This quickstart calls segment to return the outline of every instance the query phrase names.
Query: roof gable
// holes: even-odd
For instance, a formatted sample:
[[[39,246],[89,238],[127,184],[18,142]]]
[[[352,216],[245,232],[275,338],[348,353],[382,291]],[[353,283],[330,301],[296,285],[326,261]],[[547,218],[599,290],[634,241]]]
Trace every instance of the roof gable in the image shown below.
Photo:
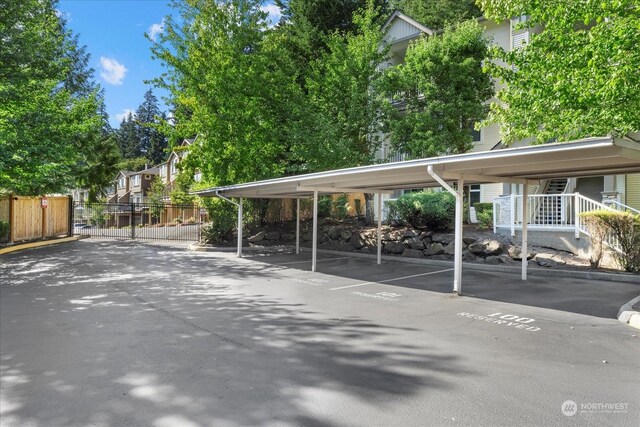
[[[427,27],[419,23],[412,18],[397,9],[388,19],[382,28],[382,29],[385,34],[385,40],[390,43],[415,38],[423,34],[432,35],[437,32],[432,29]]]

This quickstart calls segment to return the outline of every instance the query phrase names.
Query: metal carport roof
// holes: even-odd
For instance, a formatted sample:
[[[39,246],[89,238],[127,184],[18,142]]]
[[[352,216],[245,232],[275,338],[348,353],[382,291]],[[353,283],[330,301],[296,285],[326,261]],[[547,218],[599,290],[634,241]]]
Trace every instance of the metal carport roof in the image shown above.
[[[527,213],[527,184],[534,184],[543,179],[558,177],[573,177],[640,172],[640,143],[626,139],[603,137],[585,139],[564,143],[557,143],[413,160],[336,170],[213,188],[195,192],[199,196],[220,197],[238,206],[238,256],[242,256],[242,198],[305,198],[313,196],[313,224],[312,271],[316,271],[317,237],[317,205],[318,195],[351,192],[378,193],[378,264],[381,263],[381,217],[382,193],[400,189],[442,186],[456,197],[455,228],[454,280],[453,292],[461,294],[462,276],[463,188],[465,184],[500,182],[522,184],[522,210]],[[522,226],[522,253],[527,253],[527,219]],[[299,254],[299,199],[297,203],[296,250]],[[522,258],[522,279],[527,280],[527,256]],[[458,181],[456,190],[447,182]],[[231,201],[229,197],[239,197],[238,203]]]
[[[422,159],[343,169],[213,188],[194,192],[201,196],[217,196],[255,198],[303,198],[311,196],[316,189],[322,194],[350,192],[370,192],[374,193],[399,189],[432,187],[441,185],[426,171],[430,165],[434,172],[445,180],[455,180],[462,177],[467,184],[498,182],[522,183],[526,180],[538,180],[556,177],[572,177],[640,172],[640,143],[624,139],[605,138],[591,138],[565,143],[557,143]]]

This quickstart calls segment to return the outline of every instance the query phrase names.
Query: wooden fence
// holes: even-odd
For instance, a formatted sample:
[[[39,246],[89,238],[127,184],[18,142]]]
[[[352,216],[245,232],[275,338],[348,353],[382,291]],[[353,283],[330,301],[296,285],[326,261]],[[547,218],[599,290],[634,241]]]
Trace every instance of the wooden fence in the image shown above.
[[[7,243],[62,236],[68,236],[72,234],[70,211],[71,204],[69,196],[47,196],[45,204],[42,197],[24,197],[14,196],[6,198],[0,199],[0,221],[4,222],[9,224],[9,232],[4,235],[0,235],[0,243]]]

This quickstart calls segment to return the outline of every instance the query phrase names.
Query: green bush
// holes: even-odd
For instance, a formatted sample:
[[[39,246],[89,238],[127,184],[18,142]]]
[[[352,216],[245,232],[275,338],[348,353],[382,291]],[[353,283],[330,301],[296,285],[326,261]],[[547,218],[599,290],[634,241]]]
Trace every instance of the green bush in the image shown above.
[[[211,244],[225,243],[231,240],[232,236],[232,232],[237,225],[237,211],[235,206],[228,202],[217,198],[203,198],[202,201],[208,212],[211,224],[202,227],[201,239],[204,243]]]
[[[476,211],[476,214],[479,214],[485,211],[493,211],[493,203],[483,203],[477,202],[479,203],[474,203],[473,205]]]
[[[615,251],[612,253],[618,262],[626,271],[633,272],[640,272],[640,215],[634,215],[630,213],[604,210],[598,210],[596,211],[584,212],[580,214],[583,219],[589,233],[592,244],[592,255],[590,261],[592,266],[598,268],[603,252],[605,239],[609,236],[615,237],[619,242],[622,253]]]
[[[322,196],[318,198],[318,217],[330,217],[332,212],[333,201],[331,196]]]
[[[388,205],[391,213],[401,220],[410,224],[415,228],[425,228],[435,231],[447,231],[452,229],[454,225],[455,213],[455,197],[447,192],[414,192],[402,196],[392,203]]]
[[[6,242],[9,240],[10,226],[9,222],[7,221],[0,220],[0,242]]]
[[[348,200],[348,196],[345,194],[341,194],[333,201],[333,205],[334,217],[337,219],[343,220],[347,218],[349,213],[349,208],[350,206]]]
[[[489,229],[493,227],[493,214],[492,209],[490,210],[483,210],[476,213],[479,228],[485,230],[485,229]]]

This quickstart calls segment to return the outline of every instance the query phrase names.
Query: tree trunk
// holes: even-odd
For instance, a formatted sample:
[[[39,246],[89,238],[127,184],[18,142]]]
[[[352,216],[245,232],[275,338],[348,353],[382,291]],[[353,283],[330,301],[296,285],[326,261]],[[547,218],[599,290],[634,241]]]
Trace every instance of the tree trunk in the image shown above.
[[[374,194],[370,193],[366,193],[364,194],[365,200],[365,221],[366,225],[371,225],[374,221]]]

